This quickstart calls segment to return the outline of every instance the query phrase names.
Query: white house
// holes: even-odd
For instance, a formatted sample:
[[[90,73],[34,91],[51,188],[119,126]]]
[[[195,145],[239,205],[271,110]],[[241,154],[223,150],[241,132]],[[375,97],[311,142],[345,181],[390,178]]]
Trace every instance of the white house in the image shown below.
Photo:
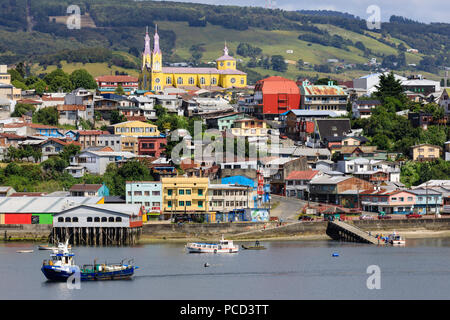
[[[86,150],[75,156],[71,158],[70,166],[84,167],[88,173],[103,175],[109,163],[116,163],[120,161],[125,161],[133,158],[136,156],[130,152],[118,152],[96,151],[88,151]]]

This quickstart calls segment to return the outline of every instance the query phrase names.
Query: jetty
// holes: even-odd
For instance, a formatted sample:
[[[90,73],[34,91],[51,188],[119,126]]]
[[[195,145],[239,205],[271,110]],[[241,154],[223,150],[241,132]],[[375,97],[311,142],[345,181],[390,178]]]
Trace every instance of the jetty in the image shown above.
[[[335,240],[350,242],[354,242],[375,244],[379,244],[379,240],[365,231],[351,224],[340,221],[329,221],[327,226],[326,233],[330,237]]]

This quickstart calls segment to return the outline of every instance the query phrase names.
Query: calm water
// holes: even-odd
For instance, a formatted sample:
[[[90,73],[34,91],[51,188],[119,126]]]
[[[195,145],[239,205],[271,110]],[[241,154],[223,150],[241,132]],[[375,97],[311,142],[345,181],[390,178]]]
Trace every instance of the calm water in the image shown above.
[[[390,299],[450,299],[450,239],[408,240],[408,247],[384,247],[328,241],[268,242],[264,243],[268,250],[254,251],[245,250],[235,254],[187,254],[184,250],[184,244],[153,244],[122,248],[100,248],[78,247],[74,248],[77,264],[92,263],[93,258],[99,258],[98,262],[116,262],[128,257],[134,257],[136,265],[140,266],[133,280],[94,282],[81,282],[81,290],[69,290],[65,283],[48,283],[40,270],[42,260],[48,258],[50,251],[39,251],[32,243],[0,243],[0,299]],[[366,282],[369,275],[365,271],[369,265],[378,265],[381,270],[381,290],[367,290]],[[20,254],[15,252],[22,249],[35,249],[34,253]],[[340,257],[332,257],[332,252],[338,252]],[[210,267],[204,268],[204,262],[210,263]]]

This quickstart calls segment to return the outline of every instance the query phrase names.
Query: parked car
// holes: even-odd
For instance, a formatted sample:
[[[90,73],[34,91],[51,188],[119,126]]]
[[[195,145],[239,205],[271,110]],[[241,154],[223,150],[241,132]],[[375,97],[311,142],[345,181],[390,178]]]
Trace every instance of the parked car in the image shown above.
[[[374,218],[374,216],[373,215],[369,215],[365,214],[363,215],[362,215],[358,218],[361,220],[373,220]]]
[[[392,219],[392,217],[387,215],[378,215],[378,219],[382,220],[385,219]]]
[[[300,216],[298,220],[303,221],[312,221],[315,219],[309,216]]]
[[[407,214],[406,217],[406,218],[410,219],[408,218],[421,218],[422,216],[422,215],[415,213],[411,214]]]

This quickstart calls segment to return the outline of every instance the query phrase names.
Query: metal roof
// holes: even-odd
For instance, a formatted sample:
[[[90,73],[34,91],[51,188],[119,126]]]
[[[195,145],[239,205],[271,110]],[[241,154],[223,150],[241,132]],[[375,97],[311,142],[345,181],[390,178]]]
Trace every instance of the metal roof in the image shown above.
[[[95,204],[100,201],[103,197],[52,197],[44,196],[42,197],[6,197],[0,201],[0,213],[56,213],[75,205],[88,204]]]

